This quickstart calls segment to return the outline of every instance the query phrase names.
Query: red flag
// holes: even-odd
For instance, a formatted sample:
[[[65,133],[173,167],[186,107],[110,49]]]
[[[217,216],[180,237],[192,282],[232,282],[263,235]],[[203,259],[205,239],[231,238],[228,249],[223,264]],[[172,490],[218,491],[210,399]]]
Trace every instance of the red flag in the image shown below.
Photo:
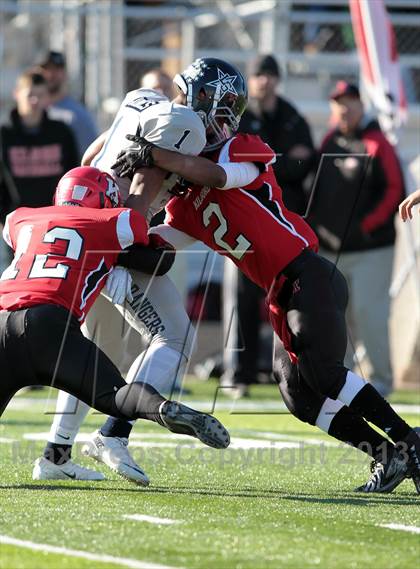
[[[404,89],[401,78],[395,34],[383,0],[349,0],[354,35],[360,61],[362,86],[372,105],[378,113],[378,118],[382,128],[395,144],[398,130],[407,119],[407,104]]]

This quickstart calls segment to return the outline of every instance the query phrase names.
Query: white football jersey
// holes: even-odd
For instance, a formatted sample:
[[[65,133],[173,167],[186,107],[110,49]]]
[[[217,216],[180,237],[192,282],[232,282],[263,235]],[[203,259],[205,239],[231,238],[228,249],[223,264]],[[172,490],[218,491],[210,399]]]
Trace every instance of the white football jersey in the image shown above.
[[[126,138],[126,134],[140,135],[162,148],[178,151],[184,154],[197,155],[202,151],[206,143],[205,129],[201,120],[194,111],[184,106],[171,102],[163,95],[155,91],[147,89],[137,89],[127,94],[109,130],[104,144],[101,151],[94,159],[91,165],[111,174],[118,183],[123,201],[127,199],[131,182],[130,178],[120,178],[110,166],[115,162],[119,152],[131,144]],[[164,182],[161,190],[149,208],[147,216],[148,221],[165,206],[171,197],[169,191],[177,181],[177,175],[171,174]]]

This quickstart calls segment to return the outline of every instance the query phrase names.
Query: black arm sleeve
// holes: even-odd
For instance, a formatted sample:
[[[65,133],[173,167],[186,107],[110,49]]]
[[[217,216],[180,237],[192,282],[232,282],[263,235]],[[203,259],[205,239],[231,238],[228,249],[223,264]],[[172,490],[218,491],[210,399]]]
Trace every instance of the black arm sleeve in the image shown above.
[[[132,246],[121,252],[118,257],[117,264],[126,268],[138,270],[147,274],[154,274],[158,276],[162,276],[168,272],[174,263],[176,251],[172,249],[160,248],[154,248],[146,246],[132,245]]]

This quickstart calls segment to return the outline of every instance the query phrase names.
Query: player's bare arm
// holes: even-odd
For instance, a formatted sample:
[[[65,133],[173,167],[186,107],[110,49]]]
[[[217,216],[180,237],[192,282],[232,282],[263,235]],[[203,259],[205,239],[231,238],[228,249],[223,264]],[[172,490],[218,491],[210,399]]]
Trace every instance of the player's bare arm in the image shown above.
[[[96,138],[89,146],[84,153],[82,158],[81,165],[84,166],[90,166],[92,161],[96,156],[102,149],[106,139],[108,132],[109,131],[105,131]]]
[[[120,153],[116,162],[113,166],[119,173],[120,176],[128,175],[139,167],[144,166],[149,167],[153,165],[169,172],[175,173],[193,184],[206,185],[213,187],[223,187],[226,182],[226,174],[223,168],[207,159],[203,157],[196,157],[160,148],[150,143],[141,137],[131,136],[127,136],[128,139],[136,143],[136,146],[131,146]]]
[[[420,189],[418,189],[401,202],[399,206],[399,213],[401,218],[404,222],[408,219],[412,219],[412,208],[416,205],[420,204]],[[419,211],[420,214],[420,208]]]
[[[147,218],[147,211],[159,192],[162,186],[162,184],[167,174],[167,172],[157,167],[151,168],[143,168],[137,169],[130,186],[129,195],[125,202],[124,206],[134,209]]]
[[[223,187],[226,183],[227,179],[225,170],[220,166],[203,157],[188,156],[175,152],[155,147],[152,151],[153,160],[155,165],[163,169],[177,174],[194,184],[205,185],[212,187]]]
[[[192,184],[203,185],[220,189],[227,189],[246,186],[259,176],[259,168],[253,162],[225,163],[215,163],[206,158],[186,155],[160,148],[137,136],[127,136],[128,139],[136,143],[136,146],[129,147],[120,153],[114,167],[123,175],[127,175],[140,166],[157,166],[169,172],[177,174]]]

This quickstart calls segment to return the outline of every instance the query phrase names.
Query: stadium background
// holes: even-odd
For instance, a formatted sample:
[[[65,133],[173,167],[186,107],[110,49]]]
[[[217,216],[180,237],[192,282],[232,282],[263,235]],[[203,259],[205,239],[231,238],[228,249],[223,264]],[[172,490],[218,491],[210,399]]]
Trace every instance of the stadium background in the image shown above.
[[[245,71],[247,62],[258,53],[274,53],[282,68],[281,92],[293,102],[309,121],[316,143],[326,130],[329,116],[328,94],[336,80],[343,78],[358,82],[359,66],[353,36],[347,0],[325,0],[319,3],[300,0],[200,0],[164,2],[160,1],[98,0],[0,0],[0,120],[5,118],[13,103],[12,95],[15,80],[21,71],[41,59],[49,49],[62,51],[67,57],[71,93],[83,101],[95,115],[101,128],[107,128],[126,91],[137,87],[139,78],[146,70],[159,66],[172,75],[198,56],[224,57]],[[407,172],[411,173],[408,190],[420,185],[420,10],[418,0],[387,0],[386,4],[395,30],[404,84],[409,105],[409,119],[402,133],[399,150]],[[393,283],[392,352],[397,385],[418,385],[418,343],[420,323],[419,276],[406,248],[407,236],[399,226],[398,250]],[[206,325],[201,328],[205,337],[222,338]],[[215,278],[220,279],[221,263],[219,259]],[[420,235],[417,218],[413,234]],[[189,284],[195,278],[190,269]],[[210,353],[221,346],[211,345]]]

